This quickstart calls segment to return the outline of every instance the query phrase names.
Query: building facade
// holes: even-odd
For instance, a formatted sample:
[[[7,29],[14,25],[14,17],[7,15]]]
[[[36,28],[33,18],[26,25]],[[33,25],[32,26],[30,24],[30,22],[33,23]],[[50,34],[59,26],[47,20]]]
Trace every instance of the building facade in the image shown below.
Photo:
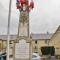
[[[7,52],[7,35],[0,35],[0,52]],[[14,47],[14,43],[15,41],[14,40],[16,39],[16,35],[10,35],[10,43],[9,41],[10,48],[9,46],[10,50],[10,55],[11,55]]]
[[[59,26],[49,41],[49,46],[54,46],[55,50],[55,55],[60,55],[60,26]]]
[[[41,47],[45,46],[49,46],[49,41],[53,34],[54,33],[43,33],[41,34],[31,34],[32,38],[32,52],[35,53],[39,53],[37,54],[42,55],[41,51]]]

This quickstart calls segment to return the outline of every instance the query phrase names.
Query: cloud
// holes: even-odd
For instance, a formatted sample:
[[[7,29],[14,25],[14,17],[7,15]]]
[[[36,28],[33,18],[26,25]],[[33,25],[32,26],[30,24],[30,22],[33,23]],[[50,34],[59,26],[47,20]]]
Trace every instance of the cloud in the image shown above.
[[[51,32],[55,32],[55,31],[60,24],[60,0],[34,0],[35,6],[35,8],[29,13],[30,17],[29,16],[30,22],[30,34],[31,32],[34,33],[43,33],[48,31]],[[7,30],[8,20],[8,16],[9,4],[9,0],[3,0],[5,1],[1,0],[0,3],[0,34],[7,34]],[[10,27],[10,33],[13,34],[17,34],[18,30],[19,16],[20,13],[19,10],[16,9],[16,1],[14,0],[12,0],[12,6],[11,15],[11,19],[10,24],[11,22]]]

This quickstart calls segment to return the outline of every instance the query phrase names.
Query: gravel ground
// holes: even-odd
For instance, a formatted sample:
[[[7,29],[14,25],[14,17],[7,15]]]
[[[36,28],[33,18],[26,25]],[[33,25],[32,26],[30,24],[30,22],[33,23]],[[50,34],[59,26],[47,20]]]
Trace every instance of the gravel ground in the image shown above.
[[[43,59],[46,60],[60,60],[60,59]],[[13,60],[13,58],[10,58],[10,60]]]

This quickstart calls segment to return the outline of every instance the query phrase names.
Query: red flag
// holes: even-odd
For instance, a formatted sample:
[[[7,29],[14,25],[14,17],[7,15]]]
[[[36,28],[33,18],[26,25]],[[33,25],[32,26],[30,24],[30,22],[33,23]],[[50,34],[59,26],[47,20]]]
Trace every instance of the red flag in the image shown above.
[[[34,3],[32,1],[30,4],[30,8],[34,9],[32,8],[34,8]]]
[[[17,9],[21,8],[20,7],[20,3],[19,0],[17,0],[16,5]]]
[[[21,4],[27,4],[27,0],[20,0]]]
[[[17,9],[21,8],[20,7],[19,4],[16,5]]]

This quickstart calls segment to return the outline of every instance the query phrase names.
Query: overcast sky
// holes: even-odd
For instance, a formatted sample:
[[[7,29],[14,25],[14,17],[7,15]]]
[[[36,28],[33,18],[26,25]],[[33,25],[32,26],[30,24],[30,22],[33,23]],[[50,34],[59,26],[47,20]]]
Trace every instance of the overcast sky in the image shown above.
[[[51,33],[54,33],[60,24],[60,0],[34,0],[35,6],[35,7],[30,13],[30,33],[46,33],[47,31]],[[1,0],[0,1],[0,35],[5,34],[7,34],[7,30],[8,20],[8,14],[9,0],[3,0],[5,1]],[[11,17],[11,21],[9,22],[11,22],[10,26],[11,24],[10,29],[10,34],[17,34],[18,30],[19,16],[20,12],[19,14],[19,10],[16,9],[16,0],[12,0],[12,6]]]

